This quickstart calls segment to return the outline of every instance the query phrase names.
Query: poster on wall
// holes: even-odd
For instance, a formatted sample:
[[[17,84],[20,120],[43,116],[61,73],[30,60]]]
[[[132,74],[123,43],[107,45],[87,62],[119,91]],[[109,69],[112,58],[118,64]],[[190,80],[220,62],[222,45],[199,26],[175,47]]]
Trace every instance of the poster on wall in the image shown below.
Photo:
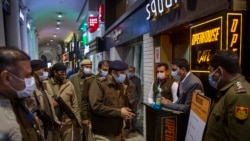
[[[160,61],[160,56],[161,58],[160,53],[160,47],[156,47],[155,50],[155,63],[159,63]]]

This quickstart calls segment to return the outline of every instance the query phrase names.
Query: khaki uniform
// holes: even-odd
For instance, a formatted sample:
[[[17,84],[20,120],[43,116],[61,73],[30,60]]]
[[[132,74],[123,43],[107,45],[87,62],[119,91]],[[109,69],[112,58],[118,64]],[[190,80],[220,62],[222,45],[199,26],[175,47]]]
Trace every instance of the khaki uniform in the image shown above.
[[[74,87],[70,81],[68,80],[67,80],[61,85],[57,84],[52,77],[50,79],[43,82],[45,90],[46,90],[51,97],[54,96],[60,96],[64,101],[67,105],[72,111],[78,120],[79,124],[81,121],[78,104]],[[69,115],[64,114],[62,117],[62,121],[64,124],[61,130],[60,135],[61,140],[69,141],[72,140],[72,120],[67,116]],[[57,108],[59,107],[54,107]],[[56,112],[56,109],[55,110]]]
[[[161,90],[161,94],[163,97],[172,101],[173,99],[172,95],[172,91],[171,88],[174,81],[172,78],[170,78],[162,80],[161,84],[160,82],[160,87],[162,91]],[[154,82],[153,86],[154,96],[154,101],[157,99],[155,99],[157,94],[158,94],[156,91],[158,87],[159,83],[158,82]]]
[[[121,141],[121,135],[123,124],[123,119],[121,116],[121,111],[120,109],[125,105],[124,98],[124,90],[120,89],[120,87],[115,81],[111,75],[109,75],[105,78],[101,77],[97,79],[94,79],[94,80],[91,85],[89,91],[89,100],[91,109],[91,113],[92,129],[93,134],[98,135],[104,136],[108,138],[116,138],[118,137],[117,141]]]
[[[82,72],[78,72],[70,77],[69,79],[72,83],[74,86],[76,93],[79,106],[79,110],[81,115],[81,120],[85,120],[90,119],[88,99],[87,95],[89,87],[90,84],[87,84],[92,82],[87,82],[94,77],[93,75],[86,77],[85,76]],[[74,137],[75,141],[81,141],[81,130],[75,126],[73,127],[74,133]]]
[[[250,130],[250,117],[249,113],[250,105],[250,84],[245,80],[244,76],[242,76],[237,78],[231,82],[220,89],[211,111],[208,121],[206,129],[204,133],[204,140],[207,141],[250,141],[250,136],[249,132]]]
[[[54,108],[52,104],[52,99],[50,95],[43,90],[42,85],[37,80],[36,83],[36,88],[33,96],[28,99],[27,97],[26,102],[26,103],[28,107],[32,112],[33,108],[40,108],[46,112],[46,114],[59,123],[61,123],[60,122],[57,117],[55,113]],[[55,129],[51,130],[49,130],[48,133],[46,141],[54,141],[55,139],[53,137],[53,131],[57,130]],[[44,135],[44,132],[43,127],[41,127],[42,131],[42,135]],[[36,98],[35,96],[36,94]]]

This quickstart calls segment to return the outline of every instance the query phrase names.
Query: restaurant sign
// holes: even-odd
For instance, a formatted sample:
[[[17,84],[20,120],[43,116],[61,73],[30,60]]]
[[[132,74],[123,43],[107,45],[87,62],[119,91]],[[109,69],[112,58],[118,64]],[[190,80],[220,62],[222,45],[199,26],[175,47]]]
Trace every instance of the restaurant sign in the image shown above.
[[[217,50],[221,50],[222,48],[222,21],[223,17],[221,16],[195,25],[190,28],[190,35],[191,39],[190,43],[191,47],[191,61],[190,66],[191,64],[191,70],[194,72],[208,72],[208,64],[210,56]]]

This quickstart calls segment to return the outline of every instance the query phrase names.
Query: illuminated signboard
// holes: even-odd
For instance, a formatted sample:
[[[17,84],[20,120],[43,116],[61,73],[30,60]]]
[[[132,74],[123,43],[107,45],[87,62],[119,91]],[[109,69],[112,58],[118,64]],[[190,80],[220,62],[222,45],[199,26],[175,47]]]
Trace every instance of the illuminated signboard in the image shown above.
[[[208,64],[211,53],[212,54],[217,50],[221,50],[222,48],[222,16],[215,18],[193,26],[190,29],[190,33],[191,41],[190,39],[191,53],[191,60],[190,64],[191,66],[191,70],[194,72],[208,72]]]
[[[227,33],[226,48],[227,50],[231,50],[238,53],[239,58],[239,62],[241,65],[241,57],[242,39],[242,14],[240,13],[227,13]]]
[[[156,20],[158,16],[162,16],[163,14],[167,14],[171,12],[173,10],[178,8],[179,6],[180,8],[180,0],[152,0],[151,3],[147,4],[146,6],[146,10],[148,14],[147,20]]]

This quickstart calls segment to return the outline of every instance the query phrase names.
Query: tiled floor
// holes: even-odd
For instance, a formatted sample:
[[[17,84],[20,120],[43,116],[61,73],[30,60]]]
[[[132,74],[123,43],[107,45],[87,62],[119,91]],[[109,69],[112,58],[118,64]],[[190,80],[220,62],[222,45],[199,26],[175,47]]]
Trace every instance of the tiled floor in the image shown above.
[[[143,136],[137,132],[134,133],[128,133],[128,135],[127,138],[125,138],[125,141],[146,141]],[[125,131],[126,132],[126,131]],[[125,133],[126,134],[126,133]]]

